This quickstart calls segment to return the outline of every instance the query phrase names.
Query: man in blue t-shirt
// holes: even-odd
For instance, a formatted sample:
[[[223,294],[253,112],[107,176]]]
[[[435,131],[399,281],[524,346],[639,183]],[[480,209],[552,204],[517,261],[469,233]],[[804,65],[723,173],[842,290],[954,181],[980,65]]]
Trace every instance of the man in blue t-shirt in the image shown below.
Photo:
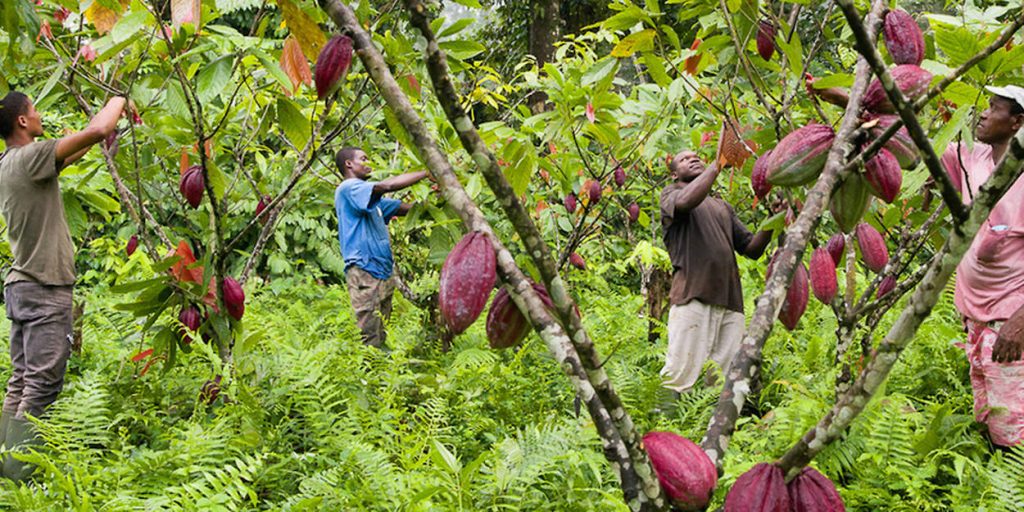
[[[334,203],[339,222],[338,235],[345,266],[346,279],[353,309],[365,343],[382,349],[386,338],[384,320],[390,316],[394,283],[392,276],[393,260],[387,225],[393,217],[406,215],[413,205],[382,196],[386,193],[394,192],[408,187],[430,176],[424,171],[403,174],[377,182],[367,181],[372,172],[366,153],[359,148],[345,147],[337,153],[335,160],[345,179],[336,190]]]

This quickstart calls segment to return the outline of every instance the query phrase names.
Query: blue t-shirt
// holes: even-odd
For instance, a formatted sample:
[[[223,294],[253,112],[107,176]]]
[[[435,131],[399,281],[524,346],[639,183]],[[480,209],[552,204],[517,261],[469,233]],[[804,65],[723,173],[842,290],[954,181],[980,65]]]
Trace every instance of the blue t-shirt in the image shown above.
[[[380,197],[373,198],[374,183],[352,178],[344,180],[335,191],[335,207],[339,222],[338,235],[346,270],[354,265],[364,270],[376,278],[383,280],[391,276],[393,265],[393,258],[387,228],[388,221],[394,217],[402,203],[398,200]]]

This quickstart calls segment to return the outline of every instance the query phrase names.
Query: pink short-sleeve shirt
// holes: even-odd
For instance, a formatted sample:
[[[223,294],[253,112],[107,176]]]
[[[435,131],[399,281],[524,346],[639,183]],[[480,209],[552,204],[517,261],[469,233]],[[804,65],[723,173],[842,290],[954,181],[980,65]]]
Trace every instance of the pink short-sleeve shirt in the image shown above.
[[[955,303],[959,311],[968,318],[980,322],[1004,321],[1024,305],[1024,179],[1018,179],[995,207],[987,220],[981,227],[971,246],[958,266],[955,291]],[[968,205],[995,168],[991,146],[978,142],[970,149],[965,143],[950,145],[942,158],[942,162],[962,195]]]

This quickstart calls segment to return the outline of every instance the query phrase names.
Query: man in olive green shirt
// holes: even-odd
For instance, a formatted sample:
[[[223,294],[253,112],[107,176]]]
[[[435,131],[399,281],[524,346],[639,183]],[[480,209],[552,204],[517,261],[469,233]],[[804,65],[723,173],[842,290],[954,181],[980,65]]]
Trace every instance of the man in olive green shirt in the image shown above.
[[[0,440],[8,450],[32,442],[35,437],[26,416],[40,417],[56,399],[62,387],[72,340],[72,292],[75,281],[74,250],[65,216],[58,180],[61,170],[83,156],[89,148],[113,133],[126,103],[126,98],[112,98],[83,131],[55,140],[35,141],[44,134],[41,119],[31,100],[22,93],[10,92],[0,102],[0,135],[5,139],[6,149],[0,157],[0,212],[7,223],[9,240],[14,262],[4,282],[6,313],[11,322],[10,348],[12,372],[0,416]],[[25,479],[33,468],[7,455],[3,462],[3,475],[14,480]]]

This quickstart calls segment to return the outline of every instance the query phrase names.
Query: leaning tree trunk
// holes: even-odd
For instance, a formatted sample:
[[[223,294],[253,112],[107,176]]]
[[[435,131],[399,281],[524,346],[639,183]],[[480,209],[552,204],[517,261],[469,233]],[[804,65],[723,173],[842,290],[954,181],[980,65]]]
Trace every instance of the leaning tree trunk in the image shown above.
[[[617,399],[606,375],[593,361],[600,360],[574,314],[568,335],[562,324],[548,313],[529,280],[516,265],[511,254],[495,234],[475,203],[467,195],[448,161],[407,98],[399,87],[381,55],[351,9],[339,0],[319,0],[321,6],[342,30],[353,37],[356,52],[387,103],[408,133],[447,201],[460,217],[467,228],[488,235],[496,252],[499,274],[510,290],[512,298],[523,311],[571,380],[577,394],[586,405],[602,440],[605,454],[618,474],[627,503],[632,510],[643,511],[665,510],[667,505],[645,455],[638,447],[638,440],[628,415],[618,402],[601,399],[610,396]],[[549,291],[559,313],[573,306],[560,279],[555,272],[549,284]],[[515,199],[514,194],[502,194],[502,183],[488,173],[488,181],[505,208],[523,207]],[[453,122],[461,137],[476,133],[468,117],[462,117]],[[470,151],[474,159],[483,169],[494,163],[492,154]],[[442,54],[436,48],[436,41],[431,41],[436,57],[445,66]],[[547,249],[540,237],[527,241],[527,247],[537,243]],[[591,350],[581,359],[578,348]],[[518,229],[523,227],[512,218]]]

